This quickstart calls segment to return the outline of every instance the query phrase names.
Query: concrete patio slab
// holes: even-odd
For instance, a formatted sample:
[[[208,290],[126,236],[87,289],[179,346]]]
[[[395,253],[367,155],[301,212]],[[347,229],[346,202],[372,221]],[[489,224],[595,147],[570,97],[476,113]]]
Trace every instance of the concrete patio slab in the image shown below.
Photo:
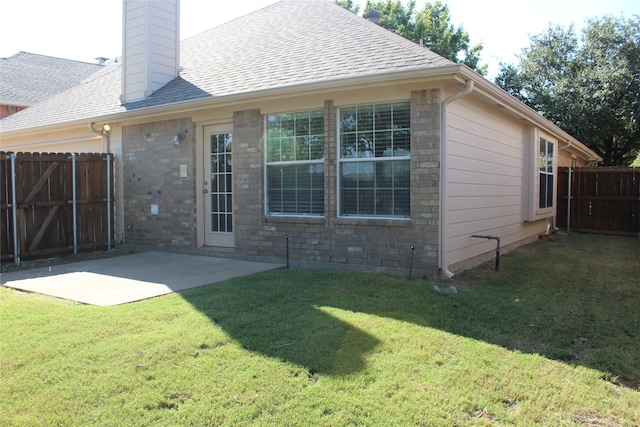
[[[262,272],[283,267],[282,265],[267,263],[158,252],[145,252],[141,253],[28,270],[0,274],[0,284],[15,289],[44,294],[98,306],[110,306],[133,302],[228,279]]]

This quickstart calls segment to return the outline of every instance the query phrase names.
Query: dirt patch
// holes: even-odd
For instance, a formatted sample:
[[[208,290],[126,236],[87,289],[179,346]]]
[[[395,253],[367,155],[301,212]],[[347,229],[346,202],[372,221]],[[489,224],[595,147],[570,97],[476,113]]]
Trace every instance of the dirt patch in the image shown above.
[[[76,255],[71,255],[55,257],[44,259],[23,261],[18,264],[15,264],[11,262],[3,262],[0,266],[0,272],[4,273],[28,270],[45,267],[62,265],[76,262],[85,261],[108,258],[118,256],[136,253],[129,249],[117,248],[110,251],[104,251],[80,253]]]
[[[624,425],[618,421],[618,420],[600,415],[591,411],[585,411],[575,415],[573,418],[573,422],[574,422],[587,427],[616,427]]]

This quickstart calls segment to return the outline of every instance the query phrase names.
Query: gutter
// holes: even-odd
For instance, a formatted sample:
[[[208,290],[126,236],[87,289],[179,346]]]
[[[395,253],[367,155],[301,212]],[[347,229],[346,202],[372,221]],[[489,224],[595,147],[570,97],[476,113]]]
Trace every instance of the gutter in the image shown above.
[[[570,146],[584,155],[584,157],[597,162],[602,161],[602,157],[571,135],[550,121],[527,105],[508,94],[505,90],[483,78],[478,78],[478,74],[466,66],[462,66],[460,76],[465,78],[474,80],[476,84],[475,91],[476,93],[489,99],[517,116],[533,125],[541,128],[552,135],[565,142]]]
[[[446,79],[454,79],[461,82],[466,82],[459,75],[464,66],[457,64],[428,69],[422,69],[364,75],[355,77],[351,76],[330,80],[324,80],[245,92],[229,94],[169,103],[132,110],[128,110],[122,106],[123,110],[96,116],[89,116],[74,118],[65,122],[59,122],[31,127],[15,128],[8,131],[0,131],[3,136],[10,137],[18,135],[45,133],[62,128],[66,128],[74,126],[83,126],[87,121],[108,123],[143,120],[165,114],[173,115],[187,113],[191,114],[197,111],[251,102],[260,102],[266,99],[270,99],[286,97],[293,93],[297,96],[305,96],[317,93],[323,94],[329,91],[339,91],[346,87],[356,89],[364,87],[370,88],[387,85],[391,82],[406,83],[432,81],[438,81]]]
[[[465,89],[444,99],[441,104],[440,161],[440,250],[440,267],[443,274],[450,279],[455,275],[448,268],[446,244],[447,242],[447,228],[446,224],[447,208],[447,192],[448,174],[447,167],[448,145],[447,119],[448,115],[448,105],[453,102],[471,93],[474,88],[474,79],[467,80]]]

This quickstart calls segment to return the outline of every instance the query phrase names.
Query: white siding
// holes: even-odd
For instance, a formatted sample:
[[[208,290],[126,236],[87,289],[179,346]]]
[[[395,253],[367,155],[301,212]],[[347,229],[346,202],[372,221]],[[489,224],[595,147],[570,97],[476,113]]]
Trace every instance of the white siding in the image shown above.
[[[123,76],[122,97],[123,103],[143,99],[166,84],[178,75],[179,59],[179,1],[175,0],[150,1],[126,0],[124,4],[123,35]]]
[[[502,246],[518,245],[534,238],[546,228],[546,221],[523,223],[523,194],[525,159],[524,154],[527,129],[523,123],[511,118],[498,109],[492,109],[467,96],[449,105],[448,128],[448,211],[446,216],[447,260],[453,271],[467,266],[475,260],[480,261],[490,258],[495,252],[496,244],[494,240],[471,238],[472,234],[500,236]]]

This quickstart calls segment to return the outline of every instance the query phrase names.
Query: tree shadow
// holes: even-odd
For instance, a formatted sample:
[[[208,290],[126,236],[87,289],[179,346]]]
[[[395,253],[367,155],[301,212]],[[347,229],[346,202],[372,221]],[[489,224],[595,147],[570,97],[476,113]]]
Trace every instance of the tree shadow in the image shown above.
[[[366,355],[374,350],[381,342],[369,333],[330,315],[318,307],[329,307],[401,320],[498,345],[504,348],[542,356],[570,364],[586,366],[602,371],[603,378],[634,389],[640,386],[638,326],[619,319],[614,320],[603,304],[603,298],[623,298],[627,312],[632,312],[640,294],[617,295],[610,288],[606,294],[575,288],[539,288],[526,282],[514,287],[512,279],[500,281],[500,275],[493,275],[494,281],[453,294],[442,294],[434,291],[432,284],[421,281],[409,281],[373,274],[302,270],[298,271],[278,271],[252,276],[250,283],[245,278],[183,291],[181,295],[248,350],[300,365],[313,374],[346,375],[366,368]]]
[[[318,305],[323,305],[329,283],[298,283],[288,280],[282,280],[282,272],[252,276],[253,282],[234,280],[187,290],[179,293],[194,307],[208,317],[247,350],[260,353],[279,360],[295,363],[307,371],[310,378],[317,373],[336,375],[345,375],[358,372],[366,367],[364,357],[380,343],[378,339],[359,328],[329,314]]]

